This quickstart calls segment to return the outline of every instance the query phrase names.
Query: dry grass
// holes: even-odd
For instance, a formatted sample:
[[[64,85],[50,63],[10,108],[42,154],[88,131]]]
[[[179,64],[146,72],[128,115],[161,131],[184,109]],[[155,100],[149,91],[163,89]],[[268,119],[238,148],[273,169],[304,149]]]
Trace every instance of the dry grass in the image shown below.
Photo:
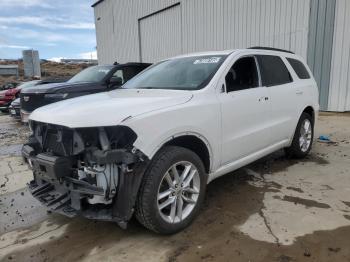
[[[42,79],[49,78],[66,78],[68,79],[82,70],[91,65],[87,64],[68,64],[52,62],[47,61],[42,63],[41,65]],[[19,82],[29,80],[24,78],[23,62],[19,61],[4,62],[0,61],[0,65],[4,65],[17,64],[19,67],[19,72],[20,78],[19,76],[18,80],[16,76],[0,76],[0,86],[6,83],[11,82]]]

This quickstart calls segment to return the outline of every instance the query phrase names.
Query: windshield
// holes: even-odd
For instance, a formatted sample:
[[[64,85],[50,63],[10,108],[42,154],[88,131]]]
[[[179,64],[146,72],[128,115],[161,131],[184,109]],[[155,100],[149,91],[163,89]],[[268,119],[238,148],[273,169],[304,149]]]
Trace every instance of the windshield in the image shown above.
[[[151,67],[125,84],[122,88],[131,89],[162,89],[185,90],[197,90],[202,88],[209,82],[225,59],[227,56],[217,55],[210,56],[200,56],[179,58],[163,61]]]
[[[89,82],[97,83],[95,82],[101,82],[103,79],[110,71],[113,67],[114,66],[92,66],[82,71],[73,77],[67,82],[70,83]]]

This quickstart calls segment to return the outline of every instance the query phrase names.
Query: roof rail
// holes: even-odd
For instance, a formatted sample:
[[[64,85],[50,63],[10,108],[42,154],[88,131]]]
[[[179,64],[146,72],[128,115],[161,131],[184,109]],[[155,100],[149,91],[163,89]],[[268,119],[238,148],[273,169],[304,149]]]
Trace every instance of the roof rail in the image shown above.
[[[275,51],[284,52],[288,53],[295,54],[294,52],[287,50],[275,48],[269,47],[253,46],[255,47],[251,47],[247,49],[251,49],[264,50],[268,50]]]

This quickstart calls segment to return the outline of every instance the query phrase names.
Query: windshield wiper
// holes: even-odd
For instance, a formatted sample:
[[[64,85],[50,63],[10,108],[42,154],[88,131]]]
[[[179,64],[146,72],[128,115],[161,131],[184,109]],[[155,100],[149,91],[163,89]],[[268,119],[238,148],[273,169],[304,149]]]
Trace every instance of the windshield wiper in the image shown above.
[[[155,87],[150,86],[144,87],[130,88],[124,88],[122,85],[121,89],[137,89],[135,90],[140,89],[160,89]]]

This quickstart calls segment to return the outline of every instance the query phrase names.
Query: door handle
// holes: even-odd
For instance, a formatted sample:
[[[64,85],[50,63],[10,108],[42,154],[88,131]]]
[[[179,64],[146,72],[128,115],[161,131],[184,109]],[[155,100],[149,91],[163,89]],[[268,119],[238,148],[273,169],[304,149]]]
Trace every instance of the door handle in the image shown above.
[[[303,91],[296,91],[296,95],[302,95],[303,93]]]
[[[264,96],[258,99],[259,102],[264,101],[270,100],[269,99],[269,97],[266,97]]]

